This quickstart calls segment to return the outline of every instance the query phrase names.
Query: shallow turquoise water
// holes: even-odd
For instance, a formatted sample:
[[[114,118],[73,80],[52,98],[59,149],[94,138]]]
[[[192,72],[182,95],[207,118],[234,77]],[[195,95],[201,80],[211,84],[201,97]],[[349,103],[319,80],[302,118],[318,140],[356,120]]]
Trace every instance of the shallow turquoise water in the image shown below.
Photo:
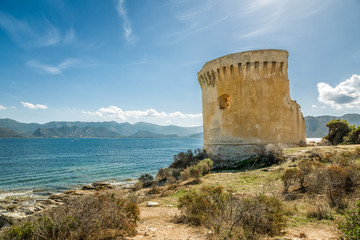
[[[120,182],[130,178],[136,178],[145,173],[155,174],[159,168],[166,167],[173,161],[173,155],[188,149],[202,148],[202,140],[198,139],[128,139],[32,139],[0,139],[0,191],[27,190],[37,190],[45,191],[62,190],[75,187],[84,184],[99,181],[111,181]]]

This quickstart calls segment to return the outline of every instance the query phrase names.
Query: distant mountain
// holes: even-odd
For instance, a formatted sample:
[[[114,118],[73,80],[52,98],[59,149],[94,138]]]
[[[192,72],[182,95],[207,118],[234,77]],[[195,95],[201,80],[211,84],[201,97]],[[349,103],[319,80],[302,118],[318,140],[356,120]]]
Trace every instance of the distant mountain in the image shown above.
[[[115,132],[109,130],[103,127],[96,128],[86,127],[84,128],[74,127],[62,126],[64,127],[56,128],[39,128],[31,135],[34,137],[55,138],[112,138],[121,137],[121,135]]]
[[[189,135],[188,137],[193,138],[197,138],[202,139],[203,137],[203,133],[201,132],[202,133],[197,133]]]
[[[134,137],[137,133],[140,138],[142,133],[145,137],[147,135],[138,131],[145,131],[149,135],[162,137],[162,135],[170,135],[181,137],[187,137],[190,135],[202,132],[202,126],[196,127],[181,127],[172,125],[166,126],[162,126],[150,123],[140,122],[134,124],[126,123],[118,123],[114,121],[108,122],[58,122],[54,121],[43,124],[33,123],[21,123],[11,119],[0,119],[0,127],[9,129],[17,132],[23,135],[37,137],[127,137],[131,136]]]
[[[307,137],[310,138],[317,138],[323,137],[328,134],[328,129],[326,126],[327,123],[332,120],[335,119],[347,120],[351,125],[356,124],[354,125],[360,126],[360,114],[347,114],[339,117],[333,116],[315,116],[317,117],[309,116],[305,117],[306,123],[306,129]]]
[[[24,135],[22,135],[15,131],[5,128],[0,127],[0,138],[15,138],[24,137]]]
[[[141,130],[136,133],[128,137],[137,138],[178,138],[179,136],[175,134],[170,134],[166,135],[162,134],[157,134],[147,131]]]
[[[27,123],[21,123],[11,119],[5,118],[7,119],[0,119],[0,127],[9,129],[17,132],[24,135],[31,135],[37,128],[41,127],[41,124],[34,123],[30,123],[26,124]]]

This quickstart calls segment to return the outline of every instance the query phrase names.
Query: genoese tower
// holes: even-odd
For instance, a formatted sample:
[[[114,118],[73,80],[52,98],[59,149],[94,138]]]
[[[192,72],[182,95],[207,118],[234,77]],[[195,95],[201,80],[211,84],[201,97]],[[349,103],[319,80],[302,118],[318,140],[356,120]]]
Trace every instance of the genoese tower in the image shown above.
[[[279,143],[288,146],[300,145],[306,141],[306,134],[305,121],[298,104],[290,98],[288,74],[288,52],[284,50],[256,50],[227,55],[213,60],[206,63],[198,74],[198,80],[202,90],[203,121],[204,135],[204,148],[213,158],[217,162],[238,161],[258,153],[259,149],[269,144]]]

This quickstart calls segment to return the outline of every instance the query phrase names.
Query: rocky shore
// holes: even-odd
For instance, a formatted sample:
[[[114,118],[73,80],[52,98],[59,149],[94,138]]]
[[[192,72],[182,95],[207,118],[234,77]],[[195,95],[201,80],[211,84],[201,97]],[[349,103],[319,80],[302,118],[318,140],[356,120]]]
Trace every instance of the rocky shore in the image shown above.
[[[120,190],[133,189],[133,183],[134,182],[130,181],[126,183],[120,183],[115,185],[110,183],[98,182],[93,183],[84,185],[78,189],[68,190],[64,191],[60,193],[50,193],[35,197],[33,194],[25,195],[20,195],[12,194],[1,199],[0,200],[0,230],[5,227],[15,224],[24,219],[30,217],[34,215],[41,214],[45,210],[64,204],[71,198],[75,198],[80,196],[89,195],[95,194],[96,192],[111,189],[118,189]]]

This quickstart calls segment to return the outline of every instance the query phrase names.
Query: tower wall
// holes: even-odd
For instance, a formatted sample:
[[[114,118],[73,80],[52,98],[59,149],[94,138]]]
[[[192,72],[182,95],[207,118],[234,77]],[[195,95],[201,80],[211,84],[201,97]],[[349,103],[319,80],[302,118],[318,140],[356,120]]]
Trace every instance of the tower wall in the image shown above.
[[[216,159],[224,162],[240,160],[256,153],[261,146],[274,143],[278,143],[290,146],[299,145],[302,141],[306,141],[305,121],[298,104],[290,99],[288,73],[288,52],[284,50],[257,50],[232,54],[221,57],[206,63],[198,74],[198,80],[202,90],[203,121],[204,133],[204,149]]]

